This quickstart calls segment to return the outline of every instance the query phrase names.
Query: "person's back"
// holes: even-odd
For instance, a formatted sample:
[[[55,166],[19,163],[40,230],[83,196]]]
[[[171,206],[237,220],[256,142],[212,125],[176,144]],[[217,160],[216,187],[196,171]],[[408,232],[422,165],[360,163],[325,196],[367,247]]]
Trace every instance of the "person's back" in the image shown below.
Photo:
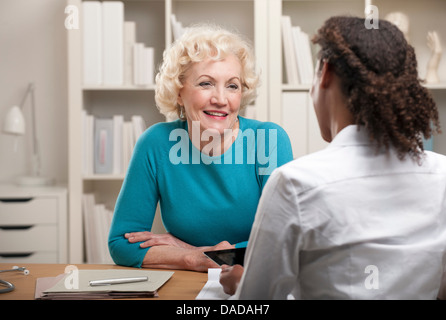
[[[427,151],[421,166],[410,159],[400,160],[392,150],[388,153],[383,150],[376,155],[375,147],[369,140],[364,127],[357,131],[357,126],[348,126],[339,133],[327,149],[321,152],[302,158],[283,167],[275,174],[284,176],[281,187],[294,190],[297,212],[286,218],[299,224],[286,226],[299,229],[299,238],[293,239],[301,244],[298,252],[290,253],[299,255],[298,264],[293,267],[300,272],[296,287],[300,292],[300,298],[307,299],[436,299],[441,276],[446,244],[446,157]]]
[[[366,29],[363,18],[347,17],[332,17],[319,29],[312,41],[320,47],[314,81],[310,91],[322,138],[331,143],[326,149],[291,162],[275,171],[264,188],[250,237],[244,265],[244,275],[236,292],[236,297],[242,299],[285,299],[291,293],[295,298],[312,299],[435,299],[438,295],[446,261],[446,157],[423,149],[423,138],[428,139],[434,134],[440,132],[438,111],[429,91],[422,86],[418,77],[415,52],[395,25],[383,20],[379,20],[379,29]],[[240,273],[240,268],[222,272],[221,281],[226,291],[233,291],[231,285]]]

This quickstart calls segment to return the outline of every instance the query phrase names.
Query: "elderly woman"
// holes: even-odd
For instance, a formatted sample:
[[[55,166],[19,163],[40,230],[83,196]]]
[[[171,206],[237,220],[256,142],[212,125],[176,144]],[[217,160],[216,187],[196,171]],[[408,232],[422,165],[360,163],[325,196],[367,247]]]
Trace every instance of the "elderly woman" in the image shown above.
[[[321,48],[311,93],[322,137],[331,143],[326,149],[288,163],[273,173],[262,195],[245,258],[244,270],[240,265],[223,269],[221,281],[227,293],[235,293],[239,299],[286,299],[289,294],[302,299],[435,299],[438,295],[446,258],[446,156],[423,150],[422,137],[429,138],[439,127],[438,110],[427,89],[419,83],[415,53],[398,28],[385,20],[379,20],[379,29],[366,29],[362,18],[348,17],[331,17],[319,30],[313,40]]]
[[[275,124],[243,118],[239,114],[244,107],[254,100],[258,81],[251,47],[238,35],[214,26],[202,26],[190,29],[164,53],[164,60],[156,79],[156,103],[161,112],[168,117],[175,113],[180,117],[176,121],[154,124],[138,140],[117,201],[109,237],[109,247],[112,258],[119,265],[143,267],[176,268],[203,271],[216,266],[211,260],[206,258],[202,251],[246,246],[262,190],[273,169],[293,159],[289,138],[282,128]],[[168,234],[150,233],[158,201],[160,205],[162,220]]]

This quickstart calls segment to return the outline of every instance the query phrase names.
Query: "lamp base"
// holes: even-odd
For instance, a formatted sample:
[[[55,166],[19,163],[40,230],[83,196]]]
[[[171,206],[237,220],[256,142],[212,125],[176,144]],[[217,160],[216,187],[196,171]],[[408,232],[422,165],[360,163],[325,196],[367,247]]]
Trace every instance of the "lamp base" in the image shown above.
[[[54,184],[54,180],[50,178],[37,176],[22,176],[24,177],[19,177],[16,182],[19,186],[28,187],[29,187],[49,186]]]

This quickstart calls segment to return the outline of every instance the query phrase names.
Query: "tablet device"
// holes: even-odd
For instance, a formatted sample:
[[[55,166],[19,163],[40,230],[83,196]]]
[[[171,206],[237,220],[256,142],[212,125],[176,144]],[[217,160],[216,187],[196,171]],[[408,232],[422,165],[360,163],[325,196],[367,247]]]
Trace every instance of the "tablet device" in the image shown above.
[[[215,262],[220,266],[224,264],[232,266],[233,265],[238,264],[243,266],[246,248],[236,248],[232,249],[229,249],[212,251],[208,251],[204,252],[204,254]]]

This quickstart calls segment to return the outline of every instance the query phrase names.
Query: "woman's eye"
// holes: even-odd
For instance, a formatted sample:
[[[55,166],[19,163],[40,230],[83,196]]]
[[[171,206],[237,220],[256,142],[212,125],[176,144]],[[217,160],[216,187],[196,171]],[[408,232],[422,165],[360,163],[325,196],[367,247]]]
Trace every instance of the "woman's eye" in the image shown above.
[[[199,86],[204,87],[208,87],[212,85],[212,83],[208,81],[203,82],[199,83]]]
[[[227,87],[234,90],[236,90],[240,87],[236,84],[231,84]]]

